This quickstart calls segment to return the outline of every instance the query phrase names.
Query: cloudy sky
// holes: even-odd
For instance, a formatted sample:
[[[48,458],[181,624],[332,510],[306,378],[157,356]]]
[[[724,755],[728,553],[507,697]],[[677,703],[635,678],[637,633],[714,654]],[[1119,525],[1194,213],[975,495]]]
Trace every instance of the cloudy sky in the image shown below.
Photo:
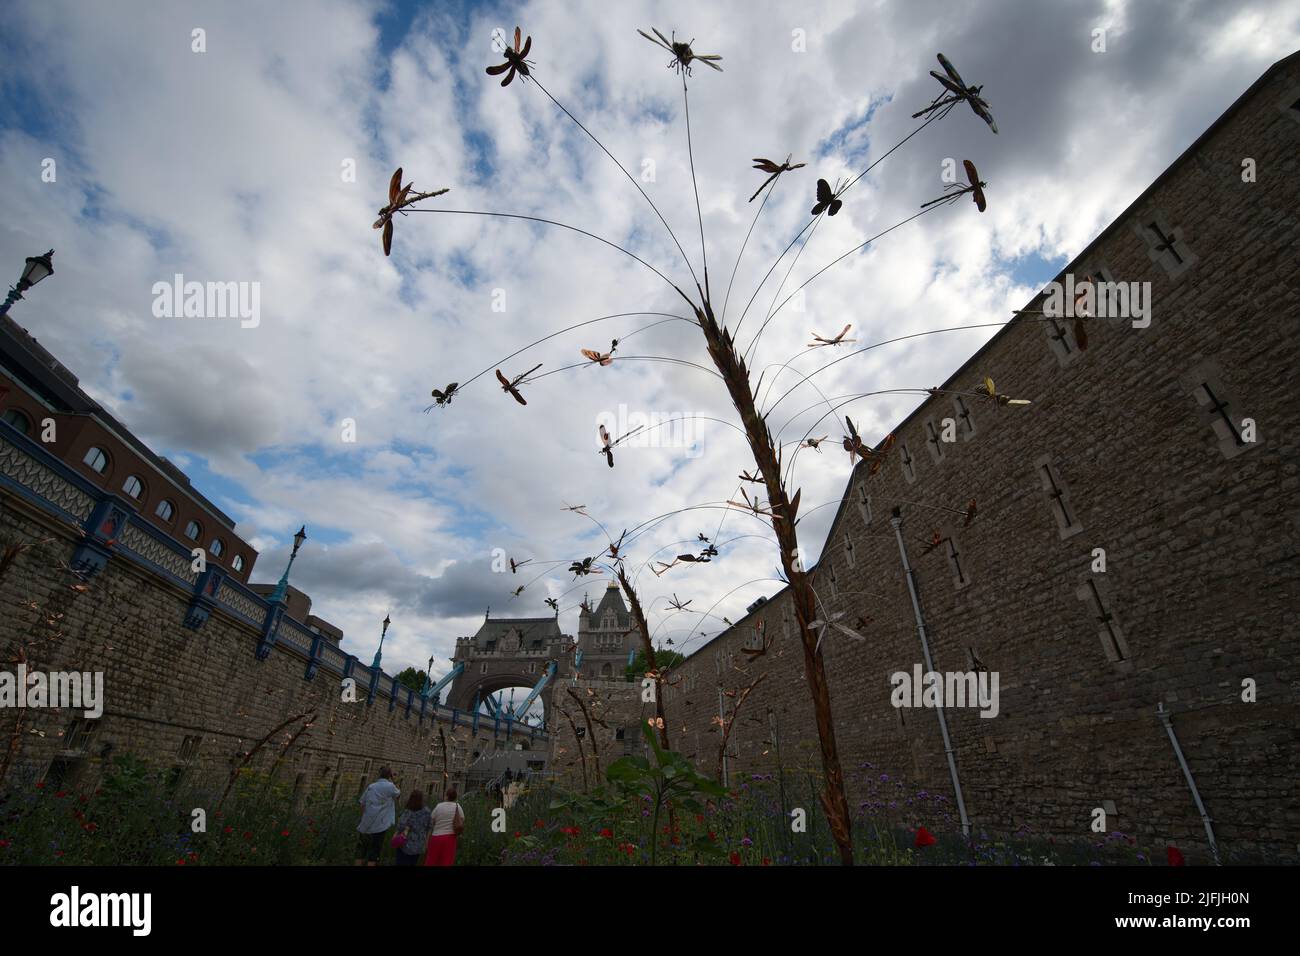
[[[545,615],[544,597],[560,598],[564,630],[576,633],[576,601],[604,581],[575,582],[564,566],[604,546],[595,524],[562,508],[581,503],[615,534],[676,509],[734,498],[737,472],[752,465],[721,382],[704,368],[649,359],[709,364],[701,336],[664,280],[629,256],[575,232],[515,220],[419,213],[398,220],[391,259],[371,226],[396,166],[421,190],[451,187],[424,207],[505,212],[561,221],[623,245],[685,289],[704,270],[679,79],[636,29],[656,27],[723,56],[721,74],[697,65],[688,86],[692,141],[711,289],[745,345],[770,311],[822,267],[942,193],[944,159],[973,159],[988,184],[989,211],[945,206],[835,265],[776,313],[753,351],[771,403],[804,372],[834,355],[804,345],[851,322],[859,345],[920,331],[1004,321],[1123,209],[1271,63],[1300,46],[1300,8],[1288,2],[1049,2],[525,3],[101,3],[22,0],[6,6],[0,103],[0,174],[5,184],[0,269],[54,246],[57,273],[11,313],[81,378],[82,386],[193,478],[261,552],[253,580],[275,581],[300,522],[310,531],[292,580],[314,598],[314,612],[345,629],[345,649],[369,659],[386,611],[394,618],[384,656],[389,669],[446,656],[483,617]],[[774,548],[755,518],[701,509],[646,527],[629,548],[632,569],[702,532],[722,543],[712,565],[638,578],[657,626],[671,592],[735,619],[754,598],[776,590]],[[938,384],[996,330],[983,328],[932,335],[845,360],[817,379],[826,397]],[[908,135],[939,87],[928,74],[941,50],[992,104],[999,135],[963,107],[916,136],[845,194],[845,203],[759,283],[809,217],[817,177],[847,181]],[[258,283],[261,320],[155,317],[153,286],[180,273],[187,280]],[[492,36],[519,24],[531,35],[535,77],[626,166],[675,232],[681,250],[633,184],[534,83],[500,87],[483,69],[501,60]],[[801,455],[802,540],[814,559],[849,470],[844,454]],[[501,392],[491,371],[561,370],[622,338],[613,365],[562,370],[525,388],[526,409]],[[914,396],[864,398],[846,408],[872,442],[912,409]],[[685,417],[618,453],[612,472],[597,453],[597,426]],[[827,408],[807,385],[772,414],[783,440],[797,440]],[[808,164],[782,177],[757,221],[755,156]],[[424,413],[432,388],[483,373],[448,407]],[[656,634],[691,650],[691,623],[678,616]],[[515,575],[493,572],[493,550],[534,562]],[[613,315],[512,357],[511,353],[566,326]],[[343,419],[356,421],[356,442],[344,441]],[[829,419],[813,435],[842,433]]]

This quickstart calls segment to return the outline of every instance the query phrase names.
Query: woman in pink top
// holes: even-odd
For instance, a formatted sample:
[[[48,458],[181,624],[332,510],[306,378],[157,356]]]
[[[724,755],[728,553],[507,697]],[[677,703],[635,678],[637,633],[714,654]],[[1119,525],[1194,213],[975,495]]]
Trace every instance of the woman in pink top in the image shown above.
[[[454,862],[458,835],[464,831],[464,814],[457,802],[457,790],[453,787],[446,791],[446,799],[433,808],[431,833],[425,862],[425,866],[453,866]]]

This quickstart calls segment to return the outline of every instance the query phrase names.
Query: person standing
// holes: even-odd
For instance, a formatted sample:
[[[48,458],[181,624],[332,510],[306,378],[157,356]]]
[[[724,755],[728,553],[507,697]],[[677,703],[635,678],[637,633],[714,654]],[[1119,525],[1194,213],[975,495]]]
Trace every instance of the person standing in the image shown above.
[[[465,829],[464,814],[457,801],[457,790],[452,786],[445,792],[446,799],[435,806],[432,811],[432,826],[425,866],[454,866],[458,837]]]
[[[419,865],[427,851],[431,827],[432,817],[431,810],[425,806],[423,791],[415,790],[411,795],[397,823],[397,833],[405,838],[395,854],[395,865],[413,866]]]
[[[359,799],[359,804],[363,807],[361,820],[357,828],[361,836],[356,865],[378,866],[385,834],[393,825],[396,813],[396,802],[401,792],[392,781],[392,770],[388,767],[382,767],[379,773],[380,779],[368,786]]]

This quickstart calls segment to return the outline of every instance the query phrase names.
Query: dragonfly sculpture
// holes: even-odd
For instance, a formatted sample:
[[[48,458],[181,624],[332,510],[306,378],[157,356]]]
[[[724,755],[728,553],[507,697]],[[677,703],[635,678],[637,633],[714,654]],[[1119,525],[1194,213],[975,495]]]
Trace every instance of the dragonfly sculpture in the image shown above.
[[[945,195],[922,204],[922,209],[941,203],[950,203],[955,201],[961,196],[970,194],[980,213],[986,210],[986,198],[983,190],[988,184],[980,180],[975,165],[969,160],[964,160],[963,165],[968,181],[966,185],[951,183],[945,186]]]
[[[753,158],[753,168],[769,174],[767,178],[749,199],[751,203],[768,185],[774,182],[781,173],[804,167],[805,163],[797,163],[792,165],[790,161],[792,157],[788,155],[786,160],[782,163],[778,164],[768,158]]]
[[[989,105],[980,95],[983,86],[967,86],[953,65],[941,52],[937,58],[947,75],[940,74],[936,71],[930,71],[930,75],[940,82],[943,88],[940,93],[929,106],[913,114],[913,119],[939,111],[941,116],[946,115],[959,103],[963,101],[967,102],[975,114],[987,123],[994,134],[998,133],[997,125],[992,116]]]
[[[638,28],[638,33],[651,42],[670,52],[674,56],[666,66],[691,77],[691,64],[697,60],[720,72],[723,68],[717,64],[723,58],[716,54],[696,54],[692,48],[694,38],[689,42],[676,41],[674,31],[671,41],[655,28],[651,28],[655,36],[651,36]]]

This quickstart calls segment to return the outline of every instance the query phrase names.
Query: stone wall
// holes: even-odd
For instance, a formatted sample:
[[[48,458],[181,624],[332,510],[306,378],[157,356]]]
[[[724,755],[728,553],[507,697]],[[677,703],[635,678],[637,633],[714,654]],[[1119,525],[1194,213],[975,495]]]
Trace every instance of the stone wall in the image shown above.
[[[263,631],[219,602],[198,629],[184,627],[194,592],[125,555],[113,555],[103,570],[87,578],[68,568],[83,533],[75,523],[61,520],[9,485],[0,485],[0,546],[25,545],[0,576],[0,648],[12,673],[21,655],[30,670],[103,672],[105,709],[100,720],[84,720],[79,712],[51,709],[0,710],[0,743],[11,752],[1,787],[23,786],[42,778],[68,786],[92,787],[114,756],[131,753],[160,768],[176,768],[196,778],[224,781],[251,750],[250,769],[274,773],[301,793],[331,794],[333,799],[351,801],[386,763],[404,788],[440,788],[444,766],[441,730],[446,739],[448,772],[459,783],[474,752],[494,745],[491,721],[473,731],[464,714],[428,707],[422,716],[418,695],[391,691],[392,677],[383,674],[370,704],[370,669],[356,667],[356,701],[344,701],[340,655],[318,660],[313,678],[307,679],[312,634],[287,616],[280,621],[278,640],[261,661],[256,657]]]
[[[895,429],[897,442],[876,476],[859,464],[822,552],[814,583],[824,609],[863,634],[863,642],[829,629],[823,642],[840,749],[855,807],[868,779],[886,772],[916,788],[954,796],[935,711],[891,707],[888,675],[922,662],[920,640],[890,516],[898,508],[938,671],[968,671],[978,662],[1000,675],[1000,714],[988,719],[971,709],[947,711],[961,785],[974,827],[1004,833],[1023,827],[1060,837],[1087,837],[1094,807],[1108,810],[1107,828],[1208,855],[1205,829],[1156,707],[1168,713],[1225,854],[1296,860],[1300,833],[1300,645],[1296,625],[1300,599],[1299,412],[1294,376],[1300,365],[1297,197],[1300,145],[1300,60],[1280,63],[1064,271],[1152,284],[1153,314],[1148,329],[1123,320],[1085,320],[1087,347],[1081,351],[1068,319],[1054,327],[1031,315],[1007,327],[951,377],[935,395]],[[717,760],[718,683],[733,693],[765,674],[734,730],[729,761],[733,773],[771,772],[779,749],[784,766],[820,767],[801,648],[784,592],[695,653],[679,668],[666,700],[674,745],[711,771]],[[1236,428],[1253,418],[1257,440],[1239,445],[1201,387],[1208,383]],[[1027,408],[972,397],[987,374],[1002,394],[1033,400]],[[743,653],[759,620],[772,646],[751,662]],[[953,418],[956,442],[931,441]],[[1255,160],[1258,182],[1242,181],[1245,158]],[[978,517],[966,528],[962,512],[973,497]],[[1257,702],[1243,702],[1245,680],[1256,684]],[[1106,572],[1092,571],[1097,548],[1105,550]],[[1162,251],[1151,224],[1176,241]]]

